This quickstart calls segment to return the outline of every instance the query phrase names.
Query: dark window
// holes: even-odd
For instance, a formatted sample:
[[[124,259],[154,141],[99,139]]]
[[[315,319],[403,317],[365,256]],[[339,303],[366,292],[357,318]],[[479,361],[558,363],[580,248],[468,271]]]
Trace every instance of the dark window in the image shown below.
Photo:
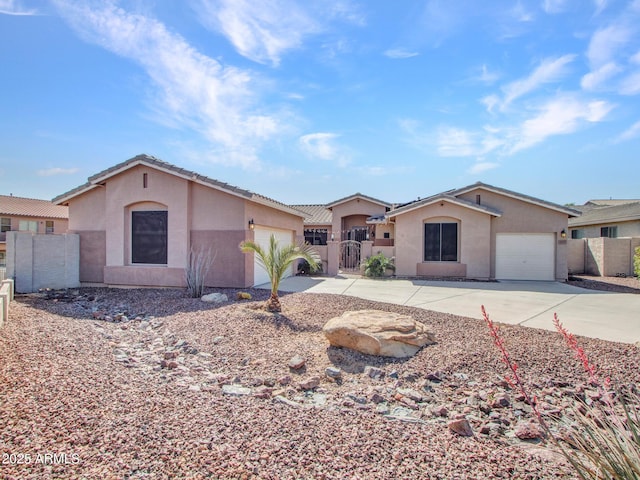
[[[46,221],[46,234],[53,234],[54,232],[54,221]]]
[[[328,229],[304,229],[305,242],[311,245],[327,245],[327,235]]]
[[[457,261],[458,235],[458,223],[425,223],[424,261]]]
[[[1,218],[0,221],[0,232],[4,232],[11,231],[11,218]]]
[[[390,237],[390,232],[384,232],[383,237],[385,239],[389,239]]]
[[[617,238],[617,226],[613,226],[609,227],[601,227],[601,237],[616,238]]]
[[[168,216],[166,211],[137,211],[132,213],[132,263],[149,264],[167,264],[167,222]]]
[[[583,231],[580,229],[576,229],[571,231],[571,238],[574,239],[579,239],[583,238]]]
[[[481,195],[477,194],[476,197],[476,204],[480,205],[481,203]]]
[[[147,188],[148,186],[148,175],[147,173],[143,173],[143,188]]]

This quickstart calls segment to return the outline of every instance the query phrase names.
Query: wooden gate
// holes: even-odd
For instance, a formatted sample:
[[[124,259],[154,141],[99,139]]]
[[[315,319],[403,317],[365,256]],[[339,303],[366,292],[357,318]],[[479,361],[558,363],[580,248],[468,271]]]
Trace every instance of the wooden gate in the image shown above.
[[[360,269],[361,251],[361,246],[360,242],[352,240],[347,240],[340,243],[340,263],[339,268],[343,271],[350,271],[359,273]]]

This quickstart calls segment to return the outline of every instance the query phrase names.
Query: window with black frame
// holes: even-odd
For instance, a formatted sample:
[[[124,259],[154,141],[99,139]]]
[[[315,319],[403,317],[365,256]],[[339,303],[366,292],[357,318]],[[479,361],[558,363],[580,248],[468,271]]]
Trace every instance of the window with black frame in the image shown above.
[[[168,216],[167,211],[133,211],[131,219],[131,231],[132,263],[137,264],[152,264],[163,265],[167,264],[167,258]]]
[[[424,261],[444,262],[449,261],[453,262],[458,261],[458,223],[426,223],[424,226]]]
[[[327,237],[328,229],[305,229],[304,232],[305,242],[311,245],[327,245]]]

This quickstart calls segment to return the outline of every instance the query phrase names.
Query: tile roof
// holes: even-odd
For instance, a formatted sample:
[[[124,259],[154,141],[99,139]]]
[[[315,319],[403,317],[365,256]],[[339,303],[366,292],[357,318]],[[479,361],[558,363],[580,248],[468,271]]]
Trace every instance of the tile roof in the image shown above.
[[[640,202],[640,199],[593,199],[586,202],[585,205],[606,206],[614,206],[632,203]]]
[[[26,198],[13,196],[0,195],[0,214],[5,215],[30,217],[47,218],[68,219],[68,207],[56,205],[50,201],[46,200]]]
[[[480,182],[464,187],[446,192],[445,193],[456,196],[480,188],[498,193],[524,201],[565,213],[571,217],[579,216],[582,213],[578,210],[547,201],[531,196],[523,194],[499,187],[494,186]]]
[[[569,227],[592,225],[617,222],[640,220],[640,201],[637,202],[607,207],[594,208],[584,212],[581,217],[569,219]]]
[[[420,207],[444,201],[492,215],[498,217],[502,216],[502,212],[494,208],[483,205],[479,205],[474,202],[462,199],[461,199],[446,192],[429,197],[402,205],[395,209],[387,212],[386,216],[389,218],[406,213]]]
[[[54,198],[53,202],[60,204],[66,202],[70,199],[91,189],[104,182],[109,178],[137,165],[144,164],[201,184],[265,205],[296,215],[303,216],[303,213],[289,206],[268,197],[257,194],[252,192],[179,167],[146,154],[141,154],[100,172],[88,178],[88,182]]]
[[[364,199],[383,206],[391,208],[392,204],[366,195],[359,193],[359,192],[348,196],[334,201],[327,204],[326,207],[329,208],[339,204],[344,203],[350,200],[359,198]]]
[[[325,205],[291,205],[291,207],[296,209],[306,214],[306,216],[304,220],[304,224],[309,225],[328,225],[332,223],[332,214],[331,210],[327,209]]]

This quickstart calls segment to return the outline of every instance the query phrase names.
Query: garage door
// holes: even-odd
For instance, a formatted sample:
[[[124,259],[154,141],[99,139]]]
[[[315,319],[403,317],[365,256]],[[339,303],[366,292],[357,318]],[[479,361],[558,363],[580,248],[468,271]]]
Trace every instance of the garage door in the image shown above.
[[[281,230],[256,226],[254,232],[254,241],[266,251],[269,247],[270,237],[273,233],[280,247],[291,244],[293,240],[293,232],[289,230]],[[254,259],[254,285],[260,285],[265,283],[269,283],[269,276],[262,266]],[[284,277],[292,275],[293,266],[287,275]]]
[[[555,234],[497,234],[496,241],[496,279],[511,280],[555,280]]]

